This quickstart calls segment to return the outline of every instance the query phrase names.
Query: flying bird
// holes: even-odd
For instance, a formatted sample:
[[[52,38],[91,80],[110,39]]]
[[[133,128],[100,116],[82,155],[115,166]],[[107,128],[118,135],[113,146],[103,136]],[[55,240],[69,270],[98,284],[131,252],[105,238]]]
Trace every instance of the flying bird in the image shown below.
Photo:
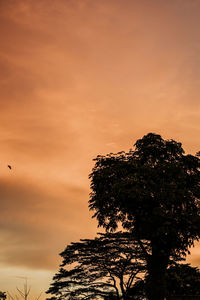
[[[9,164],[8,167],[9,169],[13,169],[12,168]]]

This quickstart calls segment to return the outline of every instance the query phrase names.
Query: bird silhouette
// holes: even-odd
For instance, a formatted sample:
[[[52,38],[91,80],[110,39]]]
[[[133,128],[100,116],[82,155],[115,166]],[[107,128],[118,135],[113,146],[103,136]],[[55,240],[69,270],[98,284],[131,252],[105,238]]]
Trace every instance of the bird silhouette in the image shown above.
[[[9,164],[8,167],[9,169],[13,169],[12,168]]]

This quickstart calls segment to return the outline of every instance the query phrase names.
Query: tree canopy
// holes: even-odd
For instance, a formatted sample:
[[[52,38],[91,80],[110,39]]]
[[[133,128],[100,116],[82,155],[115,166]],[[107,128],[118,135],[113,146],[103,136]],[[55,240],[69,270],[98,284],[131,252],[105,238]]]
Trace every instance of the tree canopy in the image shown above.
[[[165,140],[158,134],[149,133],[135,143],[135,148],[126,153],[120,152],[116,154],[100,155],[95,159],[95,165],[90,175],[91,183],[91,191],[89,205],[90,209],[95,211],[94,216],[98,219],[99,226],[103,226],[107,230],[116,230],[119,223],[136,238],[146,258],[149,280],[147,284],[147,295],[150,300],[163,300],[166,294],[166,287],[165,276],[171,255],[185,256],[188,251],[189,247],[193,245],[194,241],[199,239],[200,235],[200,161],[198,155],[194,156],[189,154],[185,154],[181,144],[173,140]],[[149,241],[150,249],[146,249],[146,241]]]
[[[144,293],[141,284],[143,288],[143,282],[141,279],[141,274],[145,274],[146,268],[139,245],[137,243],[132,237],[130,233],[117,232],[115,233],[100,234],[96,239],[84,239],[79,242],[68,245],[64,251],[60,254],[63,259],[60,270],[53,278],[54,281],[49,289],[47,293],[54,295],[50,299],[55,299],[60,300],[64,298],[67,299],[118,299],[139,299]]]

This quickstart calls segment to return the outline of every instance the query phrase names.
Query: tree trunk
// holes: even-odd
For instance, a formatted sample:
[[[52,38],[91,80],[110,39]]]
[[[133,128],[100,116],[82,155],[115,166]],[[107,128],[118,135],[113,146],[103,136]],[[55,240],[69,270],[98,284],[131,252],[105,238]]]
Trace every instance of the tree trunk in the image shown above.
[[[161,256],[159,252],[157,251],[152,251],[152,255],[149,258],[149,260],[147,264],[148,268],[148,276],[146,284],[146,292],[148,300],[164,300],[166,295],[166,283],[165,279],[166,275],[166,270],[168,263],[169,259],[168,257],[163,255]]]
[[[164,274],[165,270],[161,270],[161,269],[159,270],[151,270],[149,273],[149,277],[147,282],[146,291],[147,296],[149,300],[164,300],[166,294],[165,283],[165,278]]]

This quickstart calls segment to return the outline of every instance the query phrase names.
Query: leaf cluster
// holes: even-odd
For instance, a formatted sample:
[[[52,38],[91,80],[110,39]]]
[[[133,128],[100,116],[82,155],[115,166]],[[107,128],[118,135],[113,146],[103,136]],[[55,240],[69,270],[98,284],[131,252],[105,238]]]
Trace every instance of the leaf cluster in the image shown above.
[[[167,276],[166,280],[167,286],[167,290],[169,295],[196,295],[200,296],[200,271],[197,267],[193,267],[188,264],[175,264],[170,267],[167,271]]]
[[[0,298],[1,300],[5,300],[7,297],[6,292],[0,291]]]

